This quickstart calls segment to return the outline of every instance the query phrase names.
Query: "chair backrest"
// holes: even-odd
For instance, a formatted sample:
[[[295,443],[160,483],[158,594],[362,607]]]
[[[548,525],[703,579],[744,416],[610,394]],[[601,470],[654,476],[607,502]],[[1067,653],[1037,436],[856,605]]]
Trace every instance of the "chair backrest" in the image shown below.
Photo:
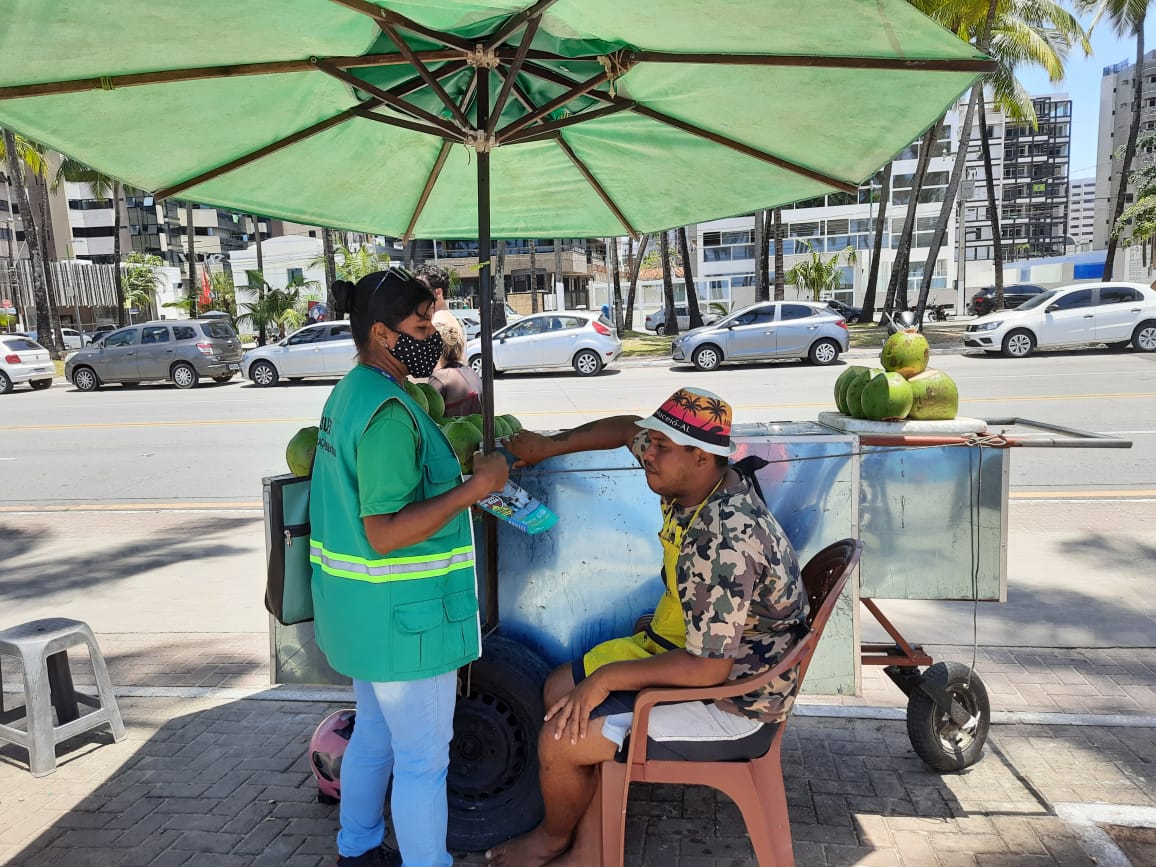
[[[810,628],[809,638],[817,643],[849,577],[858,564],[864,543],[856,539],[848,538],[831,544],[814,555],[803,567],[801,575],[809,603],[808,619]],[[797,681],[801,685],[812,656],[809,652],[801,662]]]

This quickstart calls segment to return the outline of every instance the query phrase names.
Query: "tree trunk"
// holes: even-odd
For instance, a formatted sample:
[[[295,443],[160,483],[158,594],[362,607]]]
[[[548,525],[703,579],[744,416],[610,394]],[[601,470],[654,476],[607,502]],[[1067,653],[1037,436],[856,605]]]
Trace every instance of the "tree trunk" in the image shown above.
[[[610,241],[612,282],[612,312],[616,330],[621,334],[624,329],[623,322],[622,293],[620,267],[618,256],[618,245],[616,237],[612,237]]]
[[[492,270],[492,284],[495,288],[496,292],[500,290],[500,295],[504,300],[507,296],[506,277],[505,271],[506,243],[503,239],[495,242],[495,266]]]
[[[123,284],[121,236],[122,214],[121,210],[123,195],[123,188],[120,182],[113,180],[114,235],[114,274],[118,312],[118,325],[123,328],[127,323],[126,301]]]
[[[565,281],[562,266],[562,260],[561,247],[562,239],[556,238],[553,239],[554,247],[554,286],[550,287],[557,293],[557,284],[561,283],[565,287]],[[565,298],[565,288],[562,293]]]
[[[633,256],[630,263],[631,273],[629,285],[625,321],[625,330],[633,330],[633,316],[637,285],[642,262],[651,237],[648,233],[641,237],[637,251]]]
[[[767,229],[769,221],[769,212],[765,210],[754,211],[754,219],[753,238],[755,246],[755,290],[755,302],[765,302],[770,300],[769,263],[769,240],[767,236]]]
[[[324,268],[326,284],[326,305],[329,319],[335,318],[335,309],[336,305],[333,293],[333,285],[336,281],[336,271],[333,233],[331,229],[323,228],[322,233]]]
[[[55,306],[51,272],[47,265],[34,211],[32,207],[23,167],[19,161],[14,133],[5,128],[3,134],[10,180],[16,191],[20,216],[28,247],[33,281],[33,295],[36,312],[37,340],[49,350],[53,358],[58,358],[62,355],[63,343],[58,327],[53,327],[51,311]],[[15,244],[15,228],[10,242]]]
[[[675,301],[670,261],[669,233],[664,230],[659,235],[659,245],[662,270],[662,277],[665,306],[665,314],[664,331],[667,336],[679,334],[679,330],[675,308]]]
[[[537,284],[536,285],[537,251],[536,249],[537,243],[536,239],[529,239],[530,246],[529,261],[529,280],[531,296],[531,311],[536,314],[539,310]]]
[[[981,98],[979,104],[979,116],[981,149],[987,181],[987,196],[989,216],[991,225],[995,292],[994,309],[1002,309],[1004,302],[1004,290],[1002,236],[991,153],[991,149],[986,116],[985,99]]]
[[[486,252],[487,258],[497,259],[500,255],[502,275],[500,280],[493,280],[493,267],[491,267],[491,306],[492,332],[503,327],[508,323],[506,310],[507,296],[504,271],[505,257],[505,243],[502,239],[492,243],[491,249]],[[480,303],[480,279],[479,281],[479,305]],[[486,261],[479,256],[479,262]]]
[[[415,270],[417,240],[412,238],[406,247],[406,269],[411,272]]]
[[[876,214],[875,233],[868,283],[863,301],[860,323],[873,323],[874,315],[885,232],[887,206],[889,202],[893,163],[889,161],[881,171],[881,185],[878,210]]]
[[[919,156],[899,242],[888,285],[883,311],[890,313],[897,308],[905,309],[907,305],[907,289],[910,254],[913,238],[918,200],[922,184],[931,156],[932,149],[938,137],[938,132],[943,120],[942,116],[927,131],[921,142]]]
[[[775,245],[775,267],[774,300],[778,301],[785,300],[785,270],[784,253],[785,235],[780,208],[776,208],[772,213],[773,227],[773,234]]]
[[[1102,280],[1109,281],[1113,279],[1114,260],[1118,246],[1118,232],[1123,228],[1117,225],[1124,209],[1129,177],[1135,152],[1142,111],[1142,94],[1144,51],[1144,27],[1146,14],[1142,12],[1135,31],[1136,47],[1136,57],[1133,80],[1132,117],[1124,153],[1119,172],[1120,181],[1110,223],[1111,231],[1109,235]]]
[[[680,256],[682,263],[684,285],[686,293],[689,321],[690,329],[702,327],[703,321],[697,294],[689,248],[688,239],[685,227],[681,227],[677,230]]]
[[[925,263],[920,285],[916,309],[916,319],[922,329],[924,311],[934,276],[934,266],[946,235],[948,225],[960,187],[969,146],[977,99],[982,98],[984,86],[980,83],[973,86],[960,131],[958,153],[950,175],[949,181]]]
[[[259,222],[257,215],[251,215],[254,226],[255,249],[257,265],[257,270],[260,275],[260,283],[258,287],[258,303],[264,300],[267,283],[264,274],[262,240]],[[265,346],[268,340],[266,319],[262,318],[258,325],[258,331],[257,346]],[[193,258],[192,249],[190,245],[190,259]],[[189,219],[193,218],[190,211]]]
[[[190,318],[196,318],[198,311],[198,289],[196,275],[195,246],[195,232],[193,212],[193,204],[187,201],[185,210],[186,214],[186,248],[189,310]],[[264,344],[264,328],[259,340],[259,346]],[[258,256],[258,263],[260,271],[260,256]]]
[[[48,181],[43,176],[34,176],[31,192],[35,192],[36,200],[31,207],[38,207],[40,212],[39,233],[45,272],[45,280],[49,290],[49,330],[54,336],[62,354],[66,351],[61,328],[57,290],[55,284],[55,273],[52,268],[52,264],[55,259],[55,248],[53,242],[53,231],[49,203]]]

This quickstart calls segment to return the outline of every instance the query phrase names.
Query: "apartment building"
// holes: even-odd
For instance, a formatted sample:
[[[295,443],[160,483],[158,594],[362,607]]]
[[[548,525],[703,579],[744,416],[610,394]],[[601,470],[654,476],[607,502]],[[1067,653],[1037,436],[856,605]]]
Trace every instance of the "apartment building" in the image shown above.
[[[1093,244],[1096,249],[1106,248],[1112,229],[1111,216],[1120,186],[1122,158],[1116,155],[1126,144],[1133,113],[1132,104],[1136,74],[1142,75],[1140,138],[1156,134],[1156,51],[1147,52],[1138,74],[1135,62],[1126,61],[1104,68],[1102,75],[1097,148],[1096,189]],[[1149,147],[1139,149],[1132,169],[1151,164],[1156,158],[1156,151]],[[1134,196],[1130,184],[1125,201],[1130,204]]]
[[[1094,237],[1096,190],[1096,178],[1073,178],[1069,183],[1068,235],[1075,252],[1081,252],[1092,249]]]

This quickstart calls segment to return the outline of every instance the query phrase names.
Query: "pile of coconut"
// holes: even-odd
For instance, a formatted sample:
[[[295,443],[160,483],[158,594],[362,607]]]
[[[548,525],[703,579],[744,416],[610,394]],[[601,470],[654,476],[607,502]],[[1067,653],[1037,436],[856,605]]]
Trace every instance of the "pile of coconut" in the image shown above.
[[[889,421],[912,420],[948,420],[956,418],[959,401],[958,389],[954,381],[944,372],[928,368],[929,347],[924,335],[914,331],[903,331],[888,337],[880,356],[882,369],[857,366],[850,367],[839,376],[834,387],[835,402],[839,412],[854,418]]]

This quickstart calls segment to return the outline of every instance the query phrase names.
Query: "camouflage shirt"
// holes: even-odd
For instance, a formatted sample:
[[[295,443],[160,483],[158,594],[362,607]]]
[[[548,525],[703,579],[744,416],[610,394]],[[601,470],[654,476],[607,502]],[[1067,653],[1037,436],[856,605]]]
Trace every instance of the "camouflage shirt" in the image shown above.
[[[673,509],[674,517],[686,530],[677,565],[677,582],[687,628],[686,651],[696,656],[735,659],[729,679],[758,674],[775,665],[806,632],[808,605],[794,548],[749,481],[731,469],[720,488],[705,503],[692,526],[686,527],[698,505],[684,507],[664,500],[663,506]],[[754,693],[716,702],[725,711],[767,722],[784,720],[795,698],[797,670]],[[648,444],[648,434],[642,430],[631,443],[631,451],[639,461]]]

